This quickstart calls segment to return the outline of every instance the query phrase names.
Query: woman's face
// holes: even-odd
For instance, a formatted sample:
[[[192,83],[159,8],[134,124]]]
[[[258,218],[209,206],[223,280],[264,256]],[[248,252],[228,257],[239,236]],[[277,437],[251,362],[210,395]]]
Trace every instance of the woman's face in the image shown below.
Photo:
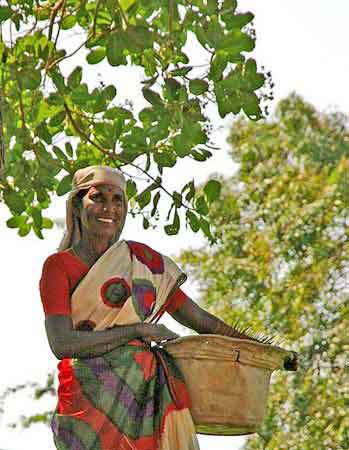
[[[83,233],[87,233],[92,237],[107,240],[113,240],[120,230],[123,223],[125,212],[123,193],[119,187],[107,184],[103,184],[95,187],[91,187],[84,196],[81,201],[81,206],[79,210],[79,214]]]

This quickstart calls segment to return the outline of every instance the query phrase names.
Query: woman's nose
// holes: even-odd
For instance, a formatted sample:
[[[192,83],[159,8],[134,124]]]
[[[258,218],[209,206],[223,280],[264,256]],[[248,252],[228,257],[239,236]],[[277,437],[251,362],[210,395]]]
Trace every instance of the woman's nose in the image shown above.
[[[103,210],[107,212],[114,212],[116,211],[116,207],[114,203],[115,202],[109,201],[111,202],[106,202],[103,207]]]

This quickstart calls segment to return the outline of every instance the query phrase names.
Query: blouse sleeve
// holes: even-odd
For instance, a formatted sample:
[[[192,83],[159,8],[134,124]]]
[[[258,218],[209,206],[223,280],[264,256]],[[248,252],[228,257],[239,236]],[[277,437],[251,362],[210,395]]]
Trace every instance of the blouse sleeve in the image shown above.
[[[166,308],[166,311],[171,314],[178,310],[187,300],[189,297],[179,288],[177,288],[177,289],[168,300]]]
[[[44,308],[45,316],[52,315],[71,315],[69,286],[69,280],[67,275],[56,255],[51,255],[44,263],[40,284],[40,290],[41,300]]]

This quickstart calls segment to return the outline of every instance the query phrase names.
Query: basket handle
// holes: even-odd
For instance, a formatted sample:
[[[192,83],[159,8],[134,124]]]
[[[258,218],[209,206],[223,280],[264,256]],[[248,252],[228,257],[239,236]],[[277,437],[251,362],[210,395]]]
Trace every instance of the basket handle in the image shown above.
[[[290,351],[288,355],[285,357],[283,365],[283,369],[287,371],[297,371],[298,367],[298,355],[296,352]]]

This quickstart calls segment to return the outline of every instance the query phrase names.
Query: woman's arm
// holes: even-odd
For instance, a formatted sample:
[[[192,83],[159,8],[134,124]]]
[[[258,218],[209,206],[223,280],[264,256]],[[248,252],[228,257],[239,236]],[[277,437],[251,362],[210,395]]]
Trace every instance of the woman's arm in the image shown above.
[[[240,331],[228,325],[221,320],[200,307],[188,297],[184,303],[175,312],[171,313],[173,318],[183,325],[194,330],[200,334],[215,334],[243,339],[252,339],[251,337]]]
[[[139,323],[130,325],[117,325],[104,331],[84,331],[74,330],[70,316],[62,315],[48,315],[45,321],[45,326],[48,339],[51,350],[58,359],[74,357],[85,358],[96,357],[112,350],[121,345],[125,344],[131,340],[137,338],[145,338],[148,340],[158,341],[177,338],[178,336],[163,325],[143,323]]]

